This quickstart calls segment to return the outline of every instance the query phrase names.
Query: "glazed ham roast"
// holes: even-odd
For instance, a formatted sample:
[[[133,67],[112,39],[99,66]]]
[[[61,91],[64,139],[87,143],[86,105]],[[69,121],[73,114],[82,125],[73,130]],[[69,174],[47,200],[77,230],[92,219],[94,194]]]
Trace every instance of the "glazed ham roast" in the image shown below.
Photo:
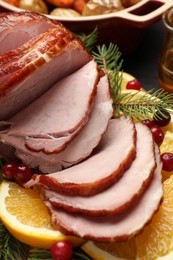
[[[163,195],[161,177],[162,165],[158,148],[149,129],[141,123],[135,123],[129,118],[122,117],[113,119],[113,99],[108,77],[99,67],[80,40],[70,31],[60,23],[49,19],[44,16],[28,12],[13,13],[0,13],[0,41],[1,45],[0,64],[0,155],[7,160],[16,160],[28,164],[37,173],[23,186],[34,190],[40,195],[50,212],[52,224],[67,234],[71,234],[98,241],[120,241],[128,239],[138,233],[151,219],[153,215],[158,209]]]

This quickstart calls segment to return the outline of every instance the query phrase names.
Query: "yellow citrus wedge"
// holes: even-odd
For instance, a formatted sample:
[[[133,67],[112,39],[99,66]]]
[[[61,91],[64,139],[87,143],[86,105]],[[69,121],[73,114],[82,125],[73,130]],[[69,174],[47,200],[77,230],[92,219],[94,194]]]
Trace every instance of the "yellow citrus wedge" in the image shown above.
[[[0,218],[2,222],[6,227],[12,235],[20,241],[33,247],[46,248],[50,248],[55,241],[62,240],[68,240],[75,246],[80,245],[83,241],[79,238],[71,236],[66,236],[51,226],[49,213],[46,207],[40,197],[34,192],[30,189],[25,189],[21,187],[15,183],[11,182],[3,181],[0,186]]]
[[[136,240],[132,239],[126,242],[122,242],[114,243],[115,242],[109,243],[104,243],[89,241],[83,244],[81,248],[91,257],[95,260],[131,260],[131,259],[135,260],[136,258],[136,246],[135,241]]]
[[[173,133],[173,111],[171,110],[170,109],[171,114],[170,112],[171,118],[170,123],[166,126],[162,128],[164,132],[168,131],[172,131]]]
[[[169,131],[165,131],[167,132],[165,133],[163,141],[160,147],[160,150],[161,154],[167,152],[173,153],[173,132]],[[162,171],[163,181],[170,177],[171,174],[172,176],[173,172],[170,172]]]
[[[173,260],[173,174],[170,178],[165,181],[163,185],[164,195],[163,201],[158,212],[153,216],[152,220],[143,230],[143,232],[130,240],[126,242],[116,243],[111,243],[103,244],[95,242],[86,242],[82,247],[85,252],[96,260],[126,260],[163,260]]]
[[[122,90],[126,89],[126,86],[128,82],[135,79],[136,78],[132,75],[126,72],[121,72],[119,73],[123,73],[122,76],[122,81],[121,88]]]

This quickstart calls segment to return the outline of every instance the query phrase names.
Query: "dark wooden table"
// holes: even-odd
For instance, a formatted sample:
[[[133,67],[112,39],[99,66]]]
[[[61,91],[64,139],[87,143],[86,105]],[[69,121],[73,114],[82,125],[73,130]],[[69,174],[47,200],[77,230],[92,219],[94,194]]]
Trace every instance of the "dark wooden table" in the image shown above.
[[[124,57],[123,67],[124,71],[125,71],[133,75],[142,83],[142,87],[147,90],[154,88],[157,89],[158,87],[158,60],[161,48],[162,48],[164,38],[165,34],[165,30],[162,21],[160,21],[145,30],[143,38],[138,48],[132,54],[125,58]]]

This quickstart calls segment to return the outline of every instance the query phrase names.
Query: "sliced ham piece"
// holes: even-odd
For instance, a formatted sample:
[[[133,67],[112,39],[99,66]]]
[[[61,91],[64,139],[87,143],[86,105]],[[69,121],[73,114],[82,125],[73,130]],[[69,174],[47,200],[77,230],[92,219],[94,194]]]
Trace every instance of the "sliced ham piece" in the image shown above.
[[[42,56],[44,59],[44,55],[48,52],[49,52],[53,45],[58,44],[63,46],[64,45],[69,41],[71,40],[70,36],[64,28],[58,24],[56,25],[58,26],[51,28],[45,32],[33,38],[17,48],[12,50],[5,54],[0,56],[0,64],[1,68],[0,75],[0,82],[1,84],[30,63],[34,61],[36,63],[38,58],[39,60]]]
[[[123,214],[117,216],[107,217],[90,217],[83,214],[76,214],[68,213],[62,210],[57,209],[50,204],[50,202],[46,202],[46,204],[50,210],[52,223],[56,227],[57,227],[66,234],[70,234],[79,236],[86,239],[90,239],[103,242],[120,241],[126,240],[130,238],[140,232],[145,225],[150,221],[153,215],[158,209],[162,199],[163,195],[161,176],[162,165],[160,161],[160,156],[158,148],[156,146],[156,153],[157,167],[155,171],[154,176],[149,186],[143,195],[140,199],[134,206],[130,208]]]
[[[37,153],[31,152],[24,146],[22,141],[19,141],[19,138],[8,136],[7,135],[1,136],[4,142],[9,144],[17,149],[16,153],[19,158],[25,163],[29,165],[33,168],[38,167],[42,173],[43,172],[48,173],[57,171],[70,166],[79,162],[90,155],[92,151],[98,144],[107,128],[109,120],[112,116],[113,112],[112,102],[113,102],[110,92],[108,78],[105,74],[105,76],[101,78],[99,83],[97,87],[97,93],[94,102],[94,106],[92,110],[91,114],[87,123],[82,129],[79,133],[67,146],[62,152],[55,154],[48,155],[41,152]]]
[[[136,153],[136,132],[135,127],[132,121],[123,117],[111,120],[110,121],[107,130],[100,144],[97,148],[95,152],[86,160],[74,166],[64,170],[50,174],[46,175],[34,175],[32,180],[25,187],[30,187],[35,184],[40,185],[46,188],[60,192],[72,195],[80,195],[84,196],[96,194],[102,191],[110,186],[120,178],[124,172],[131,164],[135,157]]]
[[[40,14],[25,11],[23,12],[5,12],[0,14],[0,19],[1,23],[0,30],[0,54],[2,54],[16,48],[37,35],[38,35],[44,32],[48,29],[57,26],[57,22],[47,18],[47,17]],[[0,63],[1,61],[1,55],[0,57]]]
[[[45,199],[51,202],[53,206],[61,207],[68,211],[85,213],[91,215],[113,215],[121,213],[132,205],[142,194],[147,187],[150,181],[153,176],[154,171],[156,167],[155,158],[153,138],[150,130],[146,126],[141,123],[136,124],[137,136],[137,143],[136,158],[133,162],[131,166],[123,175],[117,182],[108,189],[94,196],[84,197],[76,196],[74,197],[66,195],[62,195],[50,190],[44,189],[44,195]]]
[[[57,44],[52,43],[52,48],[49,48],[47,52],[43,56],[40,52],[40,58],[36,59],[18,71],[15,75],[11,77],[0,86],[0,120],[5,120],[18,112],[41,95],[48,89],[52,87],[56,82],[79,69],[93,59],[81,42],[77,39],[75,35],[67,32],[62,39],[62,35],[57,34]]]
[[[71,141],[87,121],[89,117],[92,108],[93,102],[97,87],[99,76],[96,62],[92,60],[78,71],[65,78],[50,88],[47,92],[9,120],[10,127],[1,132],[6,134],[7,136],[18,137],[22,137],[25,146],[34,151],[43,151],[46,153],[50,153],[57,152],[63,149],[66,144]]]

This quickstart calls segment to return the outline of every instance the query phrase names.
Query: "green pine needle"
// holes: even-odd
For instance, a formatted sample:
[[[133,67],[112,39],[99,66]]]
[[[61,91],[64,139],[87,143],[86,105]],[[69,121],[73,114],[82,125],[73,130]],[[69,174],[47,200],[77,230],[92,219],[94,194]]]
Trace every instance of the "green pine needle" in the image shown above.
[[[82,41],[90,53],[92,51],[97,41],[98,35],[98,31],[97,26],[91,33],[87,35],[84,33],[80,33],[76,34],[78,38]]]
[[[20,242],[12,236],[2,223],[0,221],[0,259],[3,260],[27,260],[28,252],[28,246]]]

